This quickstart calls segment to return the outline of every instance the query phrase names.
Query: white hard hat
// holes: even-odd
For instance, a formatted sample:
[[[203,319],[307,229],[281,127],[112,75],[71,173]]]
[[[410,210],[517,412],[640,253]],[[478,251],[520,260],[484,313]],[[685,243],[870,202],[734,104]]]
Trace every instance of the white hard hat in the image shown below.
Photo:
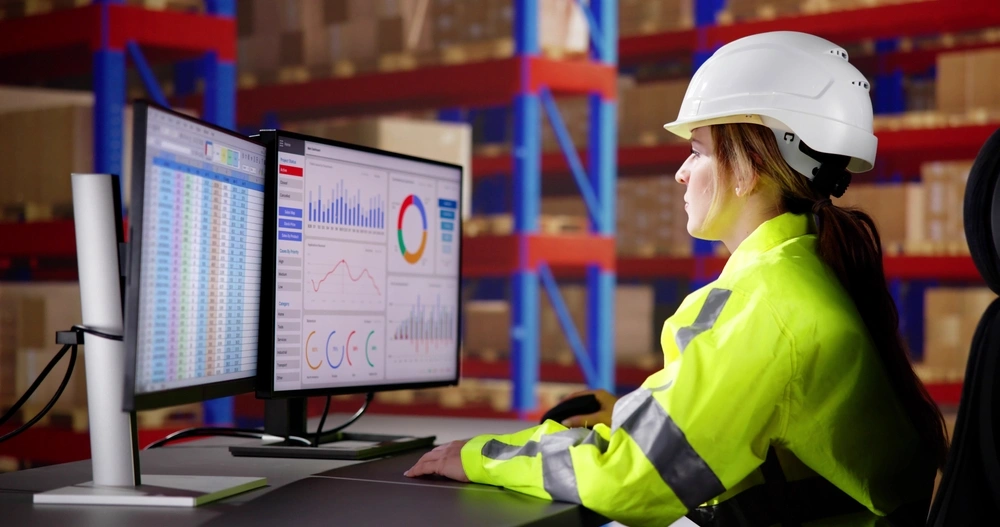
[[[878,142],[872,131],[873,115],[868,81],[848,60],[847,52],[832,42],[809,34],[783,31],[758,34],[736,40],[718,49],[698,70],[690,82],[676,120],[664,125],[667,130],[685,139],[690,139],[692,129],[707,125],[729,123],[754,123],[770,127],[775,133],[782,156],[791,167],[813,180],[827,154],[850,157],[846,169],[851,172],[863,172],[872,169]]]

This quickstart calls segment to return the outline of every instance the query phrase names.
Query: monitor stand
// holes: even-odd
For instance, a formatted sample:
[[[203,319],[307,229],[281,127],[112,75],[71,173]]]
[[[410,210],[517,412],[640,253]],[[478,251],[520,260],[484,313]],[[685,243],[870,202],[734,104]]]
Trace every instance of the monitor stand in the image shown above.
[[[310,447],[288,441],[250,446],[231,446],[229,450],[233,456],[353,460],[364,460],[393,455],[434,444],[436,436],[401,436],[342,432],[323,435],[317,446]],[[307,430],[306,398],[301,398],[265,400],[264,432],[269,435],[282,437],[295,436],[313,439],[314,433]]]
[[[73,504],[192,507],[265,486],[266,478],[174,475],[146,475],[140,473],[135,413],[122,410],[126,364],[124,342],[87,335],[85,362],[93,481],[33,494],[34,504]],[[72,188],[78,267],[81,291],[82,321],[85,326],[119,335],[123,335],[123,317],[118,243],[123,239],[118,177],[106,174],[72,174]]]

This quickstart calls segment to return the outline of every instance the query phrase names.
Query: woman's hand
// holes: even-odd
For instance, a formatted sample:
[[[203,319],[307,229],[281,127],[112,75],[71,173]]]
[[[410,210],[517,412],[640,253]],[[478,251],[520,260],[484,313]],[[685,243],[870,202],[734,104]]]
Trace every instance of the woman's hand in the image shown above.
[[[599,402],[601,408],[597,413],[573,416],[563,421],[563,425],[570,428],[575,427],[592,427],[596,424],[600,423],[610,427],[612,420],[612,411],[617,399],[615,396],[605,390],[587,390],[574,393],[566,397],[567,399],[588,394],[593,394]]]
[[[467,476],[462,465],[461,456],[461,451],[467,440],[453,441],[435,448],[421,457],[413,467],[403,474],[408,477],[414,477],[432,474],[440,475],[457,481],[466,482],[470,481]]]

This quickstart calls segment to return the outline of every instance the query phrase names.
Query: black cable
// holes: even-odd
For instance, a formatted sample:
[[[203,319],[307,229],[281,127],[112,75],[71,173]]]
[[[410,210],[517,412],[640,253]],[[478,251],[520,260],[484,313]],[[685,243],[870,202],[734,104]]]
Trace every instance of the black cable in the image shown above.
[[[191,437],[214,436],[241,437],[258,439],[262,439],[268,437],[278,437],[258,429],[250,429],[215,427],[196,427],[178,431],[171,434],[146,446],[143,450],[147,450],[161,447],[168,443],[182,439]],[[311,442],[308,439],[297,436],[289,436],[284,438],[287,441],[294,441],[302,443],[306,446],[311,446]]]
[[[370,392],[366,394],[366,399],[362,407],[358,409],[352,417],[342,424],[328,431],[322,431],[321,428],[317,430],[317,443],[322,443],[323,438],[336,434],[349,426],[358,420],[365,412],[374,398],[374,392]],[[324,419],[326,413],[324,411]]]
[[[320,442],[323,427],[327,418],[331,402],[332,396],[328,396],[325,405],[315,436],[313,443],[313,447],[318,447]]]
[[[10,439],[28,429],[40,420],[54,405],[63,392],[69,381],[73,372],[77,355],[77,346],[73,345],[71,346],[67,345],[62,349],[57,357],[61,357],[64,354],[67,347],[71,347],[72,351],[69,364],[65,375],[60,385],[55,393],[44,408],[35,416],[29,421],[25,423],[18,428],[0,437],[0,443]],[[34,390],[47,373],[45,370],[28,391],[28,395]],[[27,398],[23,397],[17,403],[22,404]],[[51,367],[57,360],[50,362]],[[10,418],[5,414],[4,418]]]
[[[123,341],[123,335],[114,335],[102,332],[85,326],[79,325],[75,325],[71,327],[74,331],[86,333],[94,335],[103,338],[116,341]]]
[[[34,392],[41,384],[53,368],[62,358],[69,349],[76,346],[68,344],[63,346],[59,352],[54,356],[32,384],[27,390],[3,416],[0,416],[0,427],[14,416],[19,409],[23,406]]]

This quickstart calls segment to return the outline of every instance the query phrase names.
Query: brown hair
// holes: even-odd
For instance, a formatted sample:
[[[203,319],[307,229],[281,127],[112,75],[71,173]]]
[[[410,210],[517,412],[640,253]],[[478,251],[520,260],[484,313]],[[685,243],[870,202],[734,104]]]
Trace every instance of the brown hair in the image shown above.
[[[815,214],[818,230],[818,252],[823,261],[830,267],[848,292],[866,325],[895,393],[926,446],[932,453],[938,469],[943,469],[948,449],[948,441],[941,412],[913,370],[905,344],[899,332],[899,318],[896,305],[888,289],[884,273],[880,236],[871,217],[860,209],[839,207],[826,201],[830,197],[818,193],[807,178],[793,170],[781,156],[773,131],[763,126],[754,124],[722,124],[711,128],[717,162],[715,203],[720,193],[732,186],[759,191],[770,191],[778,198],[775,212],[810,213]]]

